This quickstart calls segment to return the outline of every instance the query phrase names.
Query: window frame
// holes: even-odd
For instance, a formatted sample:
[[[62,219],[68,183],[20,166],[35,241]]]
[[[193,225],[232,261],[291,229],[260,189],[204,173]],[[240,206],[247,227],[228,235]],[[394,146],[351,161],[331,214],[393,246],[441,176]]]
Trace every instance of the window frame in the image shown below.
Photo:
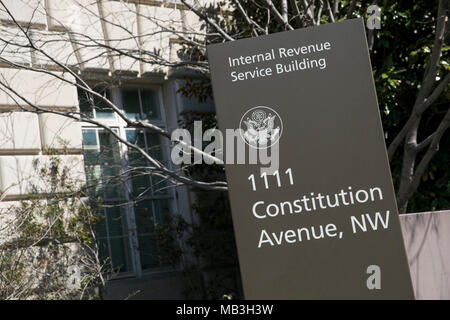
[[[124,198],[120,197],[116,199],[105,199],[105,201],[125,201],[126,203],[123,208],[127,226],[127,234],[119,237],[128,237],[129,243],[128,249],[131,261],[131,271],[121,272],[115,277],[119,279],[135,277],[139,278],[145,275],[158,274],[182,270],[180,265],[174,266],[162,266],[142,269],[141,256],[139,249],[139,237],[148,235],[152,233],[138,234],[137,230],[136,215],[134,205],[129,195],[132,191],[131,178],[124,182]],[[109,92],[110,100],[125,114],[123,97],[122,92],[123,89],[137,89],[139,93],[139,105],[141,118],[143,114],[143,109],[141,95],[141,90],[146,90],[150,89],[155,90],[161,119],[141,119],[164,129],[168,128],[165,109],[162,97],[162,86],[145,84],[140,85],[136,84],[125,84],[121,86],[109,88]],[[92,114],[94,120],[112,129],[117,129],[117,133],[122,139],[127,140],[126,133],[127,130],[142,130],[144,129],[126,128],[126,121],[119,116],[113,111],[113,118],[96,118],[95,107]],[[170,215],[178,211],[178,204],[176,192],[173,188],[168,188],[168,194],[154,195],[151,189],[151,196],[147,196],[141,201],[150,200],[152,204],[153,217],[156,213],[155,208],[156,205],[155,200],[168,200]],[[121,168],[122,172],[129,167],[128,148],[124,143],[118,142],[118,146],[121,160]],[[161,143],[161,152],[164,163],[167,163],[169,169],[173,169],[170,159],[170,144],[165,142],[159,135]],[[105,130],[104,128],[95,125],[91,123],[81,122],[82,130],[95,129],[98,146],[100,148],[99,130]],[[112,253],[110,239],[113,239],[108,235],[106,239],[108,247],[108,253],[110,257]],[[145,129],[143,133],[146,149],[149,145]],[[152,177],[148,176],[150,187],[152,187]],[[106,218],[106,208],[104,208],[104,213]]]

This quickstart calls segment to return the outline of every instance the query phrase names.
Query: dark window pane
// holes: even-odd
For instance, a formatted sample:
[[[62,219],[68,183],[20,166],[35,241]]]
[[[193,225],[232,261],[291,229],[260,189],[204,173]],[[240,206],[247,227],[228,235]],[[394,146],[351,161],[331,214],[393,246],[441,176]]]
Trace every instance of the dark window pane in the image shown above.
[[[126,137],[127,141],[140,147],[145,148],[145,143],[144,136],[142,130],[136,130],[132,129],[130,130],[126,130]],[[132,151],[137,152],[133,150],[135,149],[129,148],[130,150],[128,151]]]
[[[104,100],[99,97],[95,96],[93,96],[94,103],[96,112],[96,118],[103,119],[110,119],[114,118],[114,112],[111,108]],[[105,91],[101,91],[97,92],[99,93],[104,97],[111,101],[109,90],[103,90]]]
[[[100,185],[101,173],[101,168],[99,164],[99,148],[97,138],[97,133],[95,129],[82,129],[83,147],[83,151],[86,177],[88,186],[88,190],[91,196],[94,197],[101,196],[101,189]]]
[[[132,175],[131,181],[132,183],[132,189],[133,187],[132,193],[135,198],[138,198],[150,195],[151,193],[150,180],[148,175],[143,175],[136,171],[134,171]]]
[[[134,197],[140,197],[151,194],[151,187],[149,175],[145,174],[145,168],[149,165],[142,154],[132,148],[128,147],[128,162],[130,169],[130,175],[132,186],[132,193]],[[128,142],[135,144],[141,147],[145,148],[145,143],[144,136],[142,130],[126,130],[126,137]]]
[[[160,262],[157,245],[156,239],[150,236],[139,236],[139,249],[141,261],[141,265],[142,269],[147,269],[161,266],[160,265]]]
[[[140,120],[141,118],[140,111],[139,94],[138,89],[123,89],[122,92],[123,105],[124,111],[127,117],[134,120]]]
[[[168,222],[168,218],[170,215],[170,209],[169,200],[165,199],[161,200],[156,200],[154,201],[155,209],[155,226],[157,227],[161,227],[166,226]]]
[[[143,112],[143,118],[147,120],[161,120],[161,118],[160,107],[158,98],[157,91],[152,89],[142,89],[141,92],[141,97]]]
[[[164,160],[162,150],[162,146],[161,142],[162,138],[157,134],[153,133],[147,133],[147,142],[148,146],[147,150],[150,156],[164,164]],[[151,175],[152,183],[152,187],[154,195],[159,195],[168,194],[167,183],[167,179],[156,175]]]
[[[153,213],[152,201],[149,200],[145,201],[141,201],[136,204],[134,208],[135,213],[136,223],[138,234],[148,234],[154,232],[155,221]]]
[[[152,232],[152,234],[145,236],[141,235],[139,238],[139,243],[142,248],[140,251],[142,268],[147,268],[158,267],[164,265],[168,265],[168,256],[171,252],[172,247],[166,240],[161,238],[161,236],[165,231],[160,229],[163,228],[167,225],[170,212],[169,200],[153,200],[152,202],[155,208],[153,222],[153,227],[156,232]]]
[[[133,271],[131,261],[129,246],[129,241],[128,237],[118,237],[120,238],[104,239],[98,239],[99,255],[100,260],[109,265],[112,264],[114,271],[125,272]],[[108,245],[108,240],[111,248],[111,257]]]
[[[156,195],[164,195],[168,194],[167,181],[167,179],[163,177],[155,175],[153,175],[151,176],[152,182],[152,186],[153,194]]]
[[[161,161],[163,160],[161,148],[161,138],[158,134],[154,133],[151,133],[147,132],[146,139],[147,137],[147,141],[148,147],[147,145],[147,150],[150,156],[151,156],[157,160]]]
[[[95,228],[96,237],[99,238],[106,238],[107,236],[106,225],[106,221],[104,215],[104,210],[100,209],[101,213],[97,214],[99,215],[99,221],[96,223]]]
[[[125,217],[126,216],[122,215],[121,208],[116,203],[114,207],[113,204],[109,204],[113,206],[113,207],[107,207],[106,210],[108,226],[109,235],[110,237],[126,235],[125,233],[127,232]]]
[[[138,146],[142,148],[152,157],[157,160],[162,161],[163,159],[161,149],[161,140],[158,134],[152,133],[146,133],[147,144],[144,138],[143,131],[141,130],[127,130],[126,135],[127,141]],[[130,147],[128,149],[129,155],[133,155],[129,159],[132,164],[132,160],[140,160],[145,161],[141,153]]]
[[[85,115],[90,118],[94,118],[93,109],[97,110],[96,111],[96,118],[105,119],[109,119],[114,118],[114,112],[106,102],[101,98],[97,96],[78,88],[78,95],[80,110]],[[110,98],[109,90],[103,90],[95,89],[93,90],[109,100]]]
[[[82,130],[83,148],[84,160],[86,165],[94,165],[98,163],[98,158],[99,148],[97,138],[96,130],[92,129],[84,129]]]
[[[104,192],[105,198],[115,198],[119,197],[119,192],[121,185],[121,181],[117,178],[120,176],[121,162],[118,143],[116,138],[110,132],[103,130],[99,130],[100,148],[100,157],[99,161],[102,167],[102,178],[104,186]]]
[[[85,149],[92,148],[92,147],[96,149],[98,145],[96,130],[92,129],[84,129],[82,130],[83,144],[83,148],[87,148]]]
[[[89,99],[89,97],[90,95],[85,91],[79,88],[77,89],[79,105],[80,109],[80,112],[87,116],[88,118],[92,118],[93,116],[93,110],[92,105]]]
[[[145,158],[137,151],[129,147],[128,150],[128,164],[130,168],[130,174],[132,186],[132,192],[135,197],[139,196],[142,192],[146,193],[146,189],[149,187],[150,181],[148,177],[142,175],[142,171],[141,167],[145,167],[146,163]],[[133,144],[135,144],[141,147],[145,147],[144,138],[142,132],[137,130],[127,130],[126,135],[127,141]]]
[[[109,239],[111,248],[111,258],[114,269],[123,272],[132,271],[131,265],[131,261],[129,253],[130,252],[129,247],[128,237],[122,237],[118,238],[113,238]]]
[[[99,257],[100,261],[105,262],[110,262],[109,254],[108,243],[107,239],[98,239],[97,242],[98,247],[99,251]]]
[[[89,193],[92,198],[103,197],[103,190],[101,176],[101,166],[99,165],[89,164],[85,164],[85,168],[87,180],[88,189]]]

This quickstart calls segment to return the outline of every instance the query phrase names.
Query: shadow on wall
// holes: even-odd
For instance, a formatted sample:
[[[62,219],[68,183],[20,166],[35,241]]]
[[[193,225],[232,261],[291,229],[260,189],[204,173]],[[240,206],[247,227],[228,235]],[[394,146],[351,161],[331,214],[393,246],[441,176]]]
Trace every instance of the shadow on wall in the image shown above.
[[[414,290],[416,299],[450,299],[450,210],[445,211],[440,211],[401,215],[400,220],[407,253]]]

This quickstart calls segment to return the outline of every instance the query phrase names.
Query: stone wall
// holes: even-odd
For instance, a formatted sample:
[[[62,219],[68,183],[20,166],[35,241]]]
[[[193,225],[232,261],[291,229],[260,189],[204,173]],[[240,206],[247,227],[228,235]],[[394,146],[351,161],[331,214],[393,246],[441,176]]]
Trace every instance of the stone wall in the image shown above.
[[[401,215],[400,220],[412,278],[416,299],[450,299],[450,210],[444,211],[427,212]]]

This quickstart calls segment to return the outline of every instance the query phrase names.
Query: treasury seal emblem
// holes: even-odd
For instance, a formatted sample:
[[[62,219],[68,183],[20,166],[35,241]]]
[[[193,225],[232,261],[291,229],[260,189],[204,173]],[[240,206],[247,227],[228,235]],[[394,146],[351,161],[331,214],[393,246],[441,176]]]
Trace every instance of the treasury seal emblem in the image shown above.
[[[283,124],[280,116],[274,109],[264,106],[258,106],[252,108],[245,112],[240,121],[241,136],[246,143],[250,146],[259,149],[263,149],[271,147],[274,144],[278,142],[283,130]]]

